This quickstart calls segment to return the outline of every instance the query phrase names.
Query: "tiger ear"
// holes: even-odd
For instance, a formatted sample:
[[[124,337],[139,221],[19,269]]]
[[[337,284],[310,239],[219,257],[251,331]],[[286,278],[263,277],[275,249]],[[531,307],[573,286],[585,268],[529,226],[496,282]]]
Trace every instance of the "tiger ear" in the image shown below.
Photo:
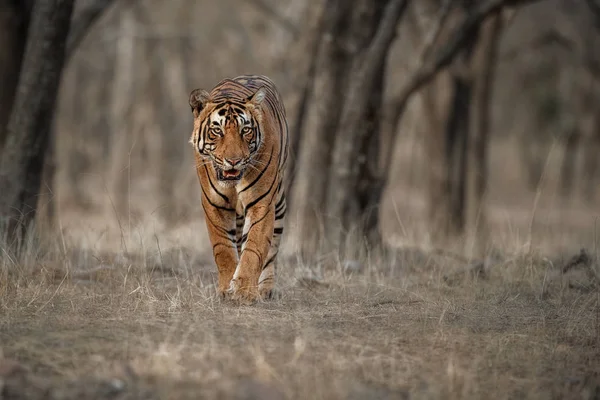
[[[190,94],[189,100],[189,104],[193,112],[195,111],[199,113],[210,99],[210,96],[208,92],[202,89],[194,89]]]
[[[258,106],[262,103],[266,96],[266,89],[263,87],[261,87],[257,90],[256,90],[254,94],[249,97],[248,97],[247,101],[248,103],[252,103],[253,105]]]

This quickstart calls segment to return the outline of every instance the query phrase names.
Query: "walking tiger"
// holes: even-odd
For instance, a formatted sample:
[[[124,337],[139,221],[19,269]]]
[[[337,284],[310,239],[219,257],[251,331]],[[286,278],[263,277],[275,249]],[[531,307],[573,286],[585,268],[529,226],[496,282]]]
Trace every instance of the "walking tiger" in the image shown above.
[[[284,105],[274,83],[267,76],[253,75],[245,75],[230,79],[224,79],[215,86],[210,93],[201,89],[191,91],[189,102],[194,118],[193,129],[190,141],[194,148],[196,167],[202,194],[202,204],[205,214],[206,224],[218,273],[218,290],[221,296],[247,303],[272,297],[275,280],[276,265],[281,237],[283,233],[286,204],[284,189],[284,175],[288,153],[288,128]]]

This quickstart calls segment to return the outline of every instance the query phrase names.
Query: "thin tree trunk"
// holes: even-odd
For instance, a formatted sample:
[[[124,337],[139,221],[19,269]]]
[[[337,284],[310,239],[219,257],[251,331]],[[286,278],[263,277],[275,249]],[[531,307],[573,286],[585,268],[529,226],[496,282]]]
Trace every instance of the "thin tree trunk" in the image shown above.
[[[503,17],[499,12],[484,23],[478,43],[474,60],[474,85],[472,105],[472,115],[468,153],[469,155],[468,165],[467,222],[467,227],[471,242],[469,245],[475,254],[480,257],[484,255],[488,244],[489,230],[487,219],[485,195],[487,191],[488,169],[488,152],[492,113],[491,105],[493,96],[492,92],[496,69],[500,36],[503,26]]]
[[[569,198],[573,192],[575,167],[577,155],[577,151],[581,137],[578,127],[573,127],[570,131],[566,133],[566,139],[564,145],[564,154],[560,171],[560,195],[565,199]]]
[[[386,64],[382,63],[375,82],[374,89],[371,94],[365,118],[365,127],[366,133],[363,138],[363,142],[359,149],[358,161],[359,165],[359,173],[355,188],[356,208],[353,212],[358,216],[359,223],[357,227],[370,249],[380,249],[383,243],[380,220],[380,206],[383,196],[384,185],[383,174],[379,167],[379,158],[381,142],[381,108],[383,97],[385,68]],[[346,201],[351,202],[351,198]]]
[[[470,65],[479,30],[478,25],[471,28],[472,36],[465,39],[460,51],[453,61],[448,71],[447,84],[450,92],[450,96],[445,113],[444,129],[430,132],[425,142],[425,154],[429,161],[427,170],[428,178],[428,206],[428,224],[431,235],[431,239],[436,246],[445,246],[454,243],[464,233],[466,216],[466,205],[467,171],[469,167],[467,163],[467,151],[470,127],[469,122],[472,100],[473,87]]]
[[[467,185],[466,179],[467,171],[467,150],[469,135],[469,125],[470,109],[472,102],[472,81],[468,78],[454,76],[452,80],[453,98],[445,133],[445,139],[447,143],[446,165],[449,199],[449,224],[446,228],[446,235],[450,237],[458,237],[464,233],[466,213],[466,201],[465,197]]]
[[[160,161],[156,162],[152,167],[159,167],[155,174],[159,180],[158,184],[160,200],[160,213],[167,225],[171,226],[176,222],[178,213],[177,198],[173,196],[177,174],[182,156],[182,149],[179,144],[185,142],[183,137],[181,142],[173,139],[173,135],[177,133],[178,112],[173,107],[179,103],[181,93],[186,93],[186,72],[182,57],[182,43],[175,43],[172,45],[158,44],[158,52],[164,62],[161,96],[162,109],[165,114],[159,123],[162,128],[156,139],[160,146],[160,151],[157,155]]]
[[[322,33],[308,108],[297,163],[297,170],[301,171],[302,179],[296,180],[290,195],[293,206],[288,214],[295,229],[289,229],[285,240],[298,249],[301,256],[307,256],[316,251],[322,239],[318,227],[324,223],[321,212],[325,203],[330,161],[339,116],[341,111],[340,96],[344,87],[344,82],[348,69],[348,59],[340,39],[348,25],[347,14],[353,3],[344,0],[328,0],[324,7],[323,22],[324,29]]]
[[[447,156],[449,152],[444,124],[449,117],[449,113],[452,97],[452,82],[450,73],[446,71],[437,76],[430,86],[424,89],[424,103],[428,113],[437,116],[433,121],[429,121],[430,127],[424,138],[425,157],[428,161],[426,166],[427,218],[427,225],[430,229],[431,239],[435,244],[446,239],[450,224],[449,220],[451,212],[450,205],[450,186],[448,178]],[[444,93],[442,100],[438,103],[436,93]]]
[[[132,98],[133,94],[134,73],[135,27],[136,21],[132,10],[126,8],[121,12],[119,35],[117,42],[115,69],[115,74],[113,79],[110,118],[111,127],[110,134],[112,138],[110,159],[111,158],[109,177],[112,181],[111,190],[112,199],[119,218],[129,215],[129,177],[131,173],[131,165],[130,154],[132,143],[132,133],[130,128]]]
[[[290,152],[286,172],[286,192],[291,194],[296,175],[300,146],[308,109],[312,94],[312,87],[315,76],[321,36],[323,28],[323,9],[322,4],[310,8],[308,15],[308,32],[304,41],[292,52],[290,57],[294,62],[295,68],[291,64],[290,67],[295,69],[295,81],[301,82],[298,86],[300,93],[296,109],[294,120],[291,125],[290,130],[291,141],[290,146]],[[290,195],[287,202],[288,209],[293,209],[294,206]],[[295,59],[297,55],[301,56],[299,60]],[[308,58],[305,54],[309,54]]]
[[[26,51],[20,76],[18,90],[8,126],[8,135],[0,165],[0,185],[3,189],[3,194],[0,198],[0,217],[3,233],[10,244],[20,245],[27,234],[28,229],[36,214],[37,200],[42,177],[42,168],[60,80],[65,58],[65,47],[70,25],[74,0],[49,0],[36,2],[33,9]]]

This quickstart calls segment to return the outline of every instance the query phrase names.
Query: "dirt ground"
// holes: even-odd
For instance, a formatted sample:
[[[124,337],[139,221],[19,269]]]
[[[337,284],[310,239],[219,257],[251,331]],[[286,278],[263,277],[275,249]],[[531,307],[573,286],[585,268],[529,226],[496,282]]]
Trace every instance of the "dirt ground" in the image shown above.
[[[210,259],[183,248],[167,250],[158,259],[147,254],[107,253],[65,248],[61,251],[35,254],[27,264],[14,264],[5,256],[0,290],[0,399],[403,399],[552,399],[600,399],[600,292],[584,272],[574,269],[562,275],[559,270],[565,260],[532,256],[507,258],[497,264],[490,264],[483,275],[451,275],[465,267],[445,257],[404,252],[391,261],[317,269],[284,261],[279,268],[280,299],[245,307],[219,301],[214,293],[215,268]]]

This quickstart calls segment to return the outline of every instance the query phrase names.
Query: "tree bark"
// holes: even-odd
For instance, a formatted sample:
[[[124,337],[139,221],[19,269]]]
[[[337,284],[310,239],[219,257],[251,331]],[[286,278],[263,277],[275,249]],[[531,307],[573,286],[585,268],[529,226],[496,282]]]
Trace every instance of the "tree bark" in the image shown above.
[[[423,89],[423,101],[428,130],[424,135],[424,146],[425,156],[428,161],[426,168],[427,224],[429,228],[432,242],[438,243],[446,238],[449,229],[451,212],[450,203],[450,187],[447,158],[450,150],[444,127],[450,117],[449,113],[454,95],[451,75],[448,71],[444,71],[435,78],[428,86]]]
[[[6,139],[7,131],[7,126],[12,110],[14,98],[16,91],[23,58],[25,51],[30,18],[31,7],[30,2],[16,2],[8,0],[0,0],[0,155]]]
[[[293,206],[288,214],[294,228],[289,230],[285,241],[298,250],[301,256],[307,256],[317,251],[323,237],[319,233],[318,227],[328,224],[322,218],[322,210],[325,203],[331,155],[341,109],[340,96],[344,88],[343,84],[349,68],[348,57],[341,39],[348,25],[347,15],[352,6],[351,2],[344,0],[328,0],[324,6],[323,23],[324,28],[321,38],[310,95],[297,163],[297,170],[301,171],[302,179],[296,179],[290,195]]]
[[[131,127],[131,108],[133,101],[133,91],[135,67],[134,63],[135,39],[135,28],[136,24],[134,12],[127,8],[122,11],[120,18],[119,36],[117,40],[115,69],[111,93],[110,127],[111,145],[109,178],[111,182],[111,193],[117,218],[130,216],[129,201],[129,185],[132,165],[130,154],[133,144],[133,135]]]
[[[50,123],[51,129],[43,170],[42,185],[40,189],[38,219],[43,227],[50,229],[54,226],[57,206],[55,186],[55,177],[57,169],[56,144],[56,138],[55,123]],[[115,0],[96,0],[87,3],[82,9],[73,15],[66,46],[65,64],[66,66],[77,48],[86,36],[89,31],[91,26],[99,19],[102,14]],[[86,206],[87,204],[77,182],[71,180],[74,196],[80,205]],[[80,161],[81,157],[74,156],[71,158]],[[82,173],[79,168],[77,173]]]
[[[501,13],[497,13],[484,22],[474,57],[473,72],[474,76],[470,134],[468,151],[467,206],[466,224],[469,241],[470,252],[479,257],[483,257],[487,249],[489,234],[486,209],[486,198],[488,174],[488,152],[492,113],[491,105],[493,96],[492,92],[498,56],[500,37],[503,27],[503,17]]]
[[[443,247],[452,243],[464,233],[466,214],[467,162],[467,154],[470,126],[471,103],[473,90],[472,73],[470,66],[480,26],[476,25],[470,28],[472,35],[464,40],[447,71],[441,78],[449,93],[448,103],[440,107],[448,107],[443,111],[438,111],[437,115],[443,115],[440,129],[430,131],[425,142],[425,152],[428,163],[427,207],[428,225],[432,242],[437,246]],[[456,12],[463,14],[465,21],[469,19],[470,10],[464,9]]]
[[[292,193],[294,182],[296,175],[300,147],[310,100],[312,95],[312,87],[316,71],[318,54],[320,47],[320,41],[323,28],[323,9],[322,5],[310,6],[308,17],[308,32],[305,38],[290,55],[290,58],[294,64],[287,67],[294,70],[294,80],[301,82],[298,86],[300,93],[296,107],[295,118],[290,127],[290,135],[291,139],[290,150],[286,172],[286,193]],[[289,210],[294,208],[291,197],[288,197],[287,206]],[[309,57],[305,56],[309,53]]]
[[[14,105],[9,122],[7,139],[0,164],[0,185],[3,189],[3,194],[0,198],[0,218],[3,232],[7,241],[18,246],[23,242],[30,224],[35,217],[38,193],[40,188],[43,162],[50,131],[50,127],[65,57],[65,48],[71,20],[74,0],[49,0],[36,2],[33,9],[26,50]]]
[[[580,143],[581,135],[578,127],[574,126],[567,132],[565,134],[563,158],[560,168],[560,194],[563,199],[567,199],[572,195],[574,186],[574,177],[576,166],[577,153]]]
[[[386,2],[378,2],[377,6],[369,5],[368,11],[360,15],[360,29],[356,28],[356,41],[354,46],[358,49],[354,57],[354,64],[348,80],[349,84],[343,98],[343,108],[332,154],[332,166],[326,201],[328,217],[332,219],[330,227],[332,246],[337,249],[342,242],[344,234],[363,218],[367,210],[378,206],[368,201],[362,204],[358,201],[360,197],[366,198],[363,190],[375,189],[358,178],[362,175],[367,176],[372,175],[365,171],[361,174],[361,170],[373,167],[368,161],[370,146],[362,147],[369,142],[369,135],[379,136],[379,127],[369,126],[373,122],[366,119],[368,110],[380,109],[383,86],[382,75],[391,43],[395,37],[397,24],[406,9],[407,0],[391,0]],[[359,9],[355,3],[355,9]]]
[[[466,176],[468,168],[467,161],[467,150],[470,133],[469,121],[472,102],[472,81],[469,77],[452,76],[452,83],[453,96],[445,131],[445,136],[447,153],[445,158],[447,175],[447,189],[450,214],[448,219],[448,223],[445,227],[445,237],[458,237],[464,233],[466,213],[466,203],[465,194],[467,186]],[[431,226],[435,231],[442,227]],[[430,204],[430,207],[434,207],[438,204]]]

